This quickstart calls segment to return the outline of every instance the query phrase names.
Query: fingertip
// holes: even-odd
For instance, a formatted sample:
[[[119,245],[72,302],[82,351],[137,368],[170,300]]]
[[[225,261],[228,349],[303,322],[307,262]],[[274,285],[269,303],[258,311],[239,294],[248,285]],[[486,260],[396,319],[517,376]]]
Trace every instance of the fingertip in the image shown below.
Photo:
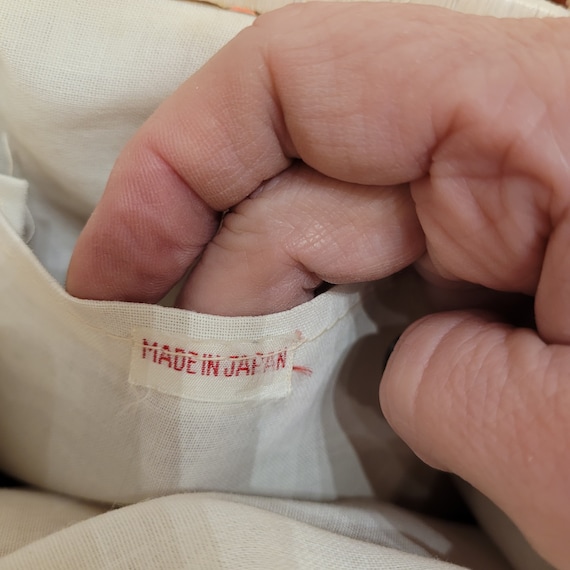
[[[380,404],[384,415],[388,422],[394,430],[412,449],[423,461],[436,468],[443,469],[443,465],[436,462],[430,457],[423,453],[417,437],[417,433],[422,420],[418,416],[418,402],[422,396],[422,392],[425,388],[423,381],[426,372],[443,336],[448,330],[439,328],[439,323],[434,323],[433,316],[427,316],[415,322],[404,331],[397,341],[388,359],[380,385]]]
[[[80,298],[156,303],[175,285],[200,254],[217,229],[219,215],[196,194],[166,161],[136,137],[122,153],[114,167],[103,196],[87,223],[77,242],[69,265],[66,286],[69,293]]]
[[[436,446],[442,439],[441,434],[452,428],[460,409],[468,407],[464,392],[466,388],[464,380],[476,373],[477,361],[471,352],[476,350],[477,336],[492,320],[492,315],[482,312],[455,311],[426,316],[412,324],[401,336],[396,344],[385,369],[380,387],[380,402],[384,415],[392,427],[422,460],[435,468],[448,471],[454,468],[448,456]]]

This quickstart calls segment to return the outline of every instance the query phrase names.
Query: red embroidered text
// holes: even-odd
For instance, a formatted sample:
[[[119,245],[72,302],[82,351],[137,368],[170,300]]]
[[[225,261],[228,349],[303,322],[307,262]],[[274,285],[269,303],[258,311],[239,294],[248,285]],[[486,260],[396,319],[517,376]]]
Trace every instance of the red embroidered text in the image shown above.
[[[195,351],[156,342],[143,338],[141,348],[141,358],[175,371],[191,375],[209,376],[226,378],[252,376],[260,375],[265,373],[278,371],[286,368],[287,362],[287,349],[269,353],[258,352],[253,355],[235,355],[223,356]]]

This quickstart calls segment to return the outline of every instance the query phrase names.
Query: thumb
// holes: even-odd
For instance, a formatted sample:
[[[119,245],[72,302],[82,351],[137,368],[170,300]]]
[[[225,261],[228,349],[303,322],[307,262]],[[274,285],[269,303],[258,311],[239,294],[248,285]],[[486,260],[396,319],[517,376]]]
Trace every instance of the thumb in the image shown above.
[[[466,312],[455,312],[429,316],[414,324],[399,340],[387,366],[381,385],[381,400],[384,413],[393,427],[419,456],[432,466],[456,473],[490,498],[512,519],[542,556],[558,568],[570,568],[570,547],[566,536],[570,523],[570,499],[567,484],[570,467],[568,452],[570,420],[570,388],[566,379],[570,364],[570,347],[546,344],[532,330],[515,328],[495,321],[488,315]]]

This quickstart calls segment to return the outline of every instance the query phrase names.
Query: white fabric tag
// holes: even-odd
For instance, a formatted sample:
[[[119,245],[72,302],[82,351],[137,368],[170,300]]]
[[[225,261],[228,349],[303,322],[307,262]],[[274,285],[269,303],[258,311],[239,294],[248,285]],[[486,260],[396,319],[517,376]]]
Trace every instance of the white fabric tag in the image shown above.
[[[171,395],[202,402],[240,402],[283,398],[290,393],[294,350],[300,343],[300,334],[272,337],[253,342],[245,340],[228,341],[192,339],[186,336],[161,333],[151,329],[136,327],[133,331],[133,338],[129,379],[131,384],[147,387]]]

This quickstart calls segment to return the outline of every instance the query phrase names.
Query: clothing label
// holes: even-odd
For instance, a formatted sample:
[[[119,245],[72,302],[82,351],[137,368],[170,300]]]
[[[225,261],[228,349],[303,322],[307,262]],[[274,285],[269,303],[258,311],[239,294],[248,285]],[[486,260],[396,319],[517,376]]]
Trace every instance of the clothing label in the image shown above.
[[[143,386],[171,395],[204,402],[237,402],[283,398],[290,393],[294,351],[300,342],[300,333],[255,341],[237,340],[233,341],[197,340],[184,336],[158,332],[152,329],[134,328],[129,382],[134,385]]]

